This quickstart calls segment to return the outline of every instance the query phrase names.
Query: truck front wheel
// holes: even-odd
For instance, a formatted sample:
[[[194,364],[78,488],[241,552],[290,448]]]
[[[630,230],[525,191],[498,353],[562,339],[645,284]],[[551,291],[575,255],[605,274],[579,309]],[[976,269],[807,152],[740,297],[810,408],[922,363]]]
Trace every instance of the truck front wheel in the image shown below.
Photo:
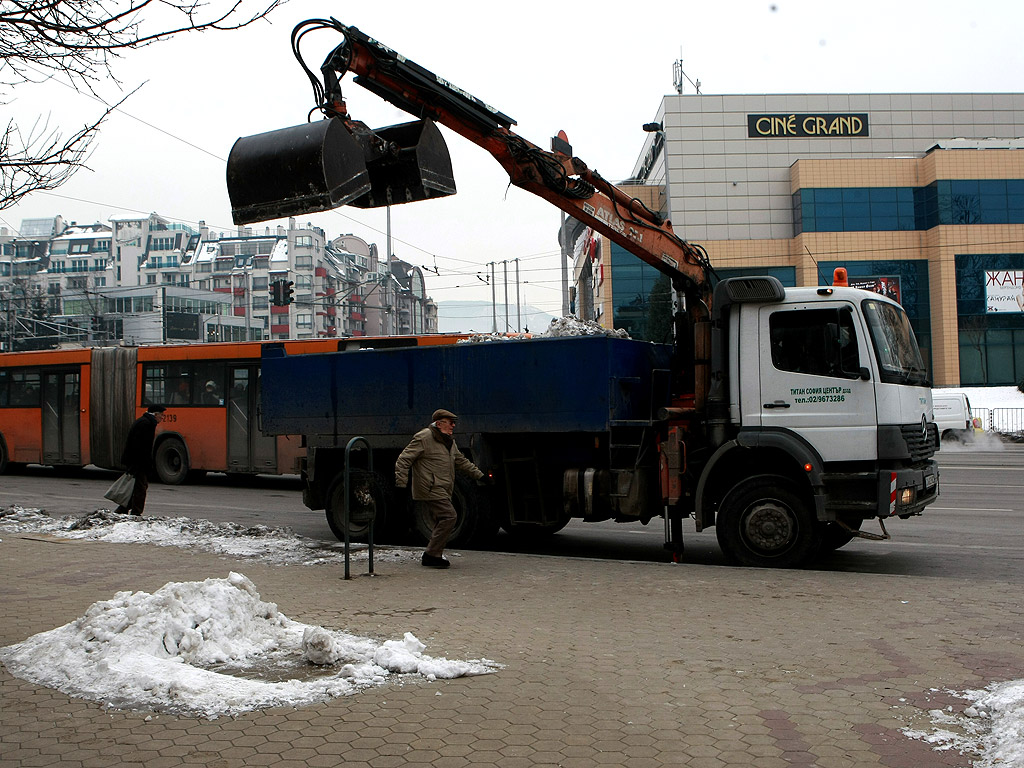
[[[728,492],[720,505],[716,522],[717,537],[724,554],[730,562],[746,566],[787,568],[801,566],[817,552],[821,542],[823,526],[817,521],[809,504],[800,494],[794,483],[781,476],[756,476],[743,481]]]

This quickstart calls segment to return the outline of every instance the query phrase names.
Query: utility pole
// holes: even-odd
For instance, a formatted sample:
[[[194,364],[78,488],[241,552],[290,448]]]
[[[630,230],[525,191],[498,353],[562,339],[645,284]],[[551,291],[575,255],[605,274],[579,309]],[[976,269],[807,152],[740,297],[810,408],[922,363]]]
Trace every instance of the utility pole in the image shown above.
[[[502,333],[506,333],[510,330],[509,321],[509,310],[508,287],[507,260],[503,260],[504,286],[505,302],[505,326]]]
[[[514,261],[515,265],[516,293],[517,317],[517,332],[522,332],[521,314],[520,291],[519,260],[518,256]]]
[[[496,306],[496,281],[495,272],[496,262],[492,261],[489,265],[491,269],[492,305],[492,333],[497,333]]]
[[[568,317],[569,313],[568,269],[567,265],[568,253],[568,237],[566,219],[566,215],[564,211],[561,214],[561,265],[562,287],[562,317]]]

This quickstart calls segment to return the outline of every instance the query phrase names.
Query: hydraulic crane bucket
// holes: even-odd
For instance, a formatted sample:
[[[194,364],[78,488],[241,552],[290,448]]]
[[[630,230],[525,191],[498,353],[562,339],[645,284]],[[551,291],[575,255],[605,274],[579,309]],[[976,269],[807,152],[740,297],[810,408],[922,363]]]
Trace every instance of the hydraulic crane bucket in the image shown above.
[[[390,126],[375,130],[374,135],[385,142],[386,151],[367,161],[366,167],[369,173],[370,190],[350,201],[351,205],[363,208],[373,208],[452,195],[456,192],[450,156],[444,138],[435,124],[428,119]]]
[[[234,223],[239,225],[332,209],[350,202],[354,198],[367,195],[372,186],[361,146],[339,118],[325,120],[241,138],[236,141],[230,153],[227,166],[227,184]]]

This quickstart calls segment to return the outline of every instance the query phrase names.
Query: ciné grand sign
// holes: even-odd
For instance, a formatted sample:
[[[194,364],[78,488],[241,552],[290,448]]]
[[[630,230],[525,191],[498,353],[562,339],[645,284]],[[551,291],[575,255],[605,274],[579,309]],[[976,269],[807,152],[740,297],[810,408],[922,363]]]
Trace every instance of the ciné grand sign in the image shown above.
[[[790,138],[803,137],[818,138],[841,137],[868,137],[868,113],[836,114],[794,114],[748,114],[748,138]]]

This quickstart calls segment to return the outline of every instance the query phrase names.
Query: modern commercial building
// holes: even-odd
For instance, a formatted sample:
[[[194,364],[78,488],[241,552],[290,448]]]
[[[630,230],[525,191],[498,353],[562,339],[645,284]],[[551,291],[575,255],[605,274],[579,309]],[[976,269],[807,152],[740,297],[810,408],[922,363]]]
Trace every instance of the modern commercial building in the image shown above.
[[[707,249],[718,277],[757,273],[773,274],[787,286],[829,284],[835,267],[846,267],[854,284],[895,295],[908,312],[937,385],[1016,384],[1024,378],[1024,94],[980,93],[972,94],[916,94],[666,95],[626,188],[672,221],[676,234]],[[647,339],[667,333],[668,286],[656,271],[603,239],[595,254],[577,241],[576,286],[593,306],[594,319]]]

